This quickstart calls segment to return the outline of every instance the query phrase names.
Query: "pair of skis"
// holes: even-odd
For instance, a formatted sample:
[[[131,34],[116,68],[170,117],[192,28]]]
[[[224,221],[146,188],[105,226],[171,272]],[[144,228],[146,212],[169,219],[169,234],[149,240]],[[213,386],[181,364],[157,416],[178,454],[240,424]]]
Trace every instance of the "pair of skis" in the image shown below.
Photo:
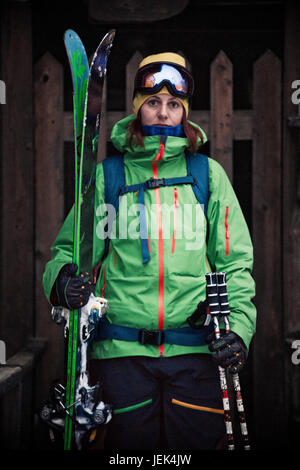
[[[75,186],[73,262],[77,264],[78,270],[92,272],[93,237],[94,231],[93,221],[94,217],[95,184],[97,159],[97,145],[100,126],[104,83],[108,58],[115,34],[114,30],[110,31],[102,40],[94,54],[90,68],[84,47],[78,35],[73,30],[67,30],[64,39],[72,76],[73,86],[75,159]],[[96,403],[96,391],[88,384],[86,344],[92,339],[87,332],[95,329],[97,320],[105,313],[108,307],[104,299],[95,299],[92,293],[90,309],[70,312],[69,317],[68,340],[67,379],[66,388],[66,407],[69,411],[65,418],[64,449],[69,450],[72,445],[72,438],[74,433],[77,448],[81,448],[81,442],[86,430],[92,429],[101,421],[105,423],[111,418],[111,411],[102,402]],[[73,424],[76,429],[72,432]],[[100,417],[102,409],[102,420]]]
[[[114,30],[107,33],[99,45],[89,66],[84,46],[74,30],[66,30],[64,40],[72,75],[73,89],[75,159],[75,192],[73,246],[73,261],[78,267],[77,275],[81,271],[92,273],[93,268],[92,263],[94,227],[94,209],[98,139],[100,124],[104,83],[108,58],[115,34]],[[108,302],[103,298],[95,297],[92,292],[88,303],[79,310],[71,311],[61,307],[53,307],[52,318],[57,323],[65,323],[65,336],[68,340],[67,363],[67,379],[65,387],[57,382],[52,385],[52,401],[47,403],[41,410],[41,417],[49,425],[50,433],[54,430],[64,433],[64,450],[71,450],[75,445],[77,449],[83,449],[92,438],[95,430],[109,421],[112,416],[112,408],[101,401],[100,385],[90,386],[87,368],[88,347],[97,328],[97,324],[108,308]]]

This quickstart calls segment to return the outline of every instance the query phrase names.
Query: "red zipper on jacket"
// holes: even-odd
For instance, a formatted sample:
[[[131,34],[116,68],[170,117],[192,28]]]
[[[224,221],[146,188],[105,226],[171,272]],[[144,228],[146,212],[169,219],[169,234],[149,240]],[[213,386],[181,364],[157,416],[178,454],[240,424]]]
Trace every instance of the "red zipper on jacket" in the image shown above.
[[[103,285],[102,289],[101,296],[104,297],[104,292],[106,285],[106,278],[105,280],[106,272],[105,274],[106,269],[106,265],[104,266],[103,275]]]
[[[156,203],[157,211],[158,233],[158,249],[159,271],[159,282],[158,305],[158,329],[161,330],[163,329],[164,302],[164,264],[163,241],[162,216],[160,194],[159,188],[154,188]],[[164,151],[165,147],[161,141],[159,152],[152,163],[153,178],[158,180],[158,175],[157,162],[163,158]],[[164,355],[164,345],[159,345],[159,355]]]
[[[174,188],[174,204],[173,223],[173,231],[172,246],[171,253],[173,254],[175,250],[176,233],[177,225],[177,207],[179,207],[178,196],[177,188]]]
[[[229,254],[229,242],[230,234],[228,228],[228,218],[229,208],[230,207],[226,206],[225,217],[225,230],[226,248],[226,256],[230,255]]]

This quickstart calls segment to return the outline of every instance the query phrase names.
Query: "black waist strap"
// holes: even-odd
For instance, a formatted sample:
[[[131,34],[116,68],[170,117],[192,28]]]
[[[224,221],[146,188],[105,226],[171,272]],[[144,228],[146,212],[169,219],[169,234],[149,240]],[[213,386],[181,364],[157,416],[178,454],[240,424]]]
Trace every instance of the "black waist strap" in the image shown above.
[[[117,325],[115,325],[109,322],[105,316],[100,320],[95,340],[98,341],[108,339],[114,339],[128,341],[136,341],[142,344],[149,344],[158,346],[166,343],[187,346],[199,346],[206,345],[206,336],[213,331],[213,323],[206,327],[196,330],[190,327],[161,330],[155,330],[139,329]]]

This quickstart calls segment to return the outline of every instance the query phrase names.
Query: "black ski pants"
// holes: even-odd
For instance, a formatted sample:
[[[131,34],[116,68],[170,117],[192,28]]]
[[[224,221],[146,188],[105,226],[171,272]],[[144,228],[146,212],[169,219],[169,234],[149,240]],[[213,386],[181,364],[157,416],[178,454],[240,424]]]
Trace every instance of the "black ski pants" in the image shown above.
[[[133,357],[99,360],[91,360],[89,366],[92,382],[101,381],[103,389],[103,401],[112,404],[114,410],[112,419],[107,426],[104,448],[117,450],[122,449],[160,449],[205,450],[221,448],[224,444],[225,434],[224,416],[223,411],[218,369],[209,354],[191,354],[166,358]]]

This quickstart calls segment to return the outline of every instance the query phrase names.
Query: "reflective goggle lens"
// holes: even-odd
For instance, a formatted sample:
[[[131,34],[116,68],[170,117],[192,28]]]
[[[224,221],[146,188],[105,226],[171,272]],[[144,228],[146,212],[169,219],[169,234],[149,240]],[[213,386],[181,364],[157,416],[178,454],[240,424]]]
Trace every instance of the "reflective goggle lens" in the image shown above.
[[[187,81],[179,71],[175,68],[171,66],[166,64],[161,64],[161,70],[157,72],[151,72],[144,75],[142,84],[141,85],[147,88],[152,88],[161,84],[165,80],[169,81],[177,91],[186,94],[188,91],[188,85]]]
[[[146,93],[157,92],[165,83],[173,94],[184,97],[192,96],[193,92],[193,80],[191,75],[183,68],[164,63],[157,63],[155,64],[150,64],[141,68],[137,74],[135,82],[135,91],[140,91]]]

